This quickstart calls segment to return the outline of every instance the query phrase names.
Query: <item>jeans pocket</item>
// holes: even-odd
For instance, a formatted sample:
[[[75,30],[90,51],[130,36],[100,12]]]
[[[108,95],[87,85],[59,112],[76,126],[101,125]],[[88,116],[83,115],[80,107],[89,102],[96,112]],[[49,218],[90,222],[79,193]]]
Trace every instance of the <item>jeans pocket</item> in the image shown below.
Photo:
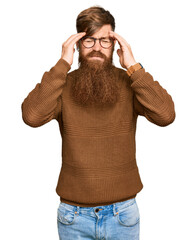
[[[57,211],[57,220],[63,224],[68,225],[70,225],[74,223],[76,216],[75,212],[66,208],[63,204],[64,203],[60,203]]]
[[[136,200],[134,200],[133,203],[132,203],[126,207],[121,209],[119,209],[117,217],[119,223],[124,226],[130,227],[135,225],[139,222],[140,218],[140,216],[138,206],[136,202]]]

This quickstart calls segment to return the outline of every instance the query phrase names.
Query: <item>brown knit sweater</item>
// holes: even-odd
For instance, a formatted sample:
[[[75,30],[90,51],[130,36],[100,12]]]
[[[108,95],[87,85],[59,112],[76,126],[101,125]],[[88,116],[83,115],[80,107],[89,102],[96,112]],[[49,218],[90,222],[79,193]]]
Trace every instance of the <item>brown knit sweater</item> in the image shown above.
[[[135,140],[136,124],[138,115],[144,116],[151,122],[159,126],[166,126],[172,123],[175,118],[174,102],[165,89],[161,87],[158,81],[154,81],[153,77],[143,68],[136,71],[129,77],[125,70],[115,67],[121,89],[119,101],[111,107],[85,107],[76,103],[69,95],[71,83],[77,70],[68,73],[71,67],[65,60],[59,59],[55,66],[48,71],[44,73],[42,79],[29,94],[22,103],[22,116],[25,123],[32,127],[39,127],[54,119],[58,120],[62,141],[62,165],[56,189],[61,201],[70,204],[85,207],[90,207],[103,205],[107,205],[132,198],[143,188],[138,169],[136,159],[136,149]]]

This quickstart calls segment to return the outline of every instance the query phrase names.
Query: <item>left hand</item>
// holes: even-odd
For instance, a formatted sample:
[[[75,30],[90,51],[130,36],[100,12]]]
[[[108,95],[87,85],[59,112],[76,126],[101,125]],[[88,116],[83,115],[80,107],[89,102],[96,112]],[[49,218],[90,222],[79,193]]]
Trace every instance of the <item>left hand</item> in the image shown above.
[[[117,40],[120,46],[120,49],[117,50],[117,53],[120,59],[119,60],[122,67],[127,69],[132,65],[133,65],[137,63],[134,58],[130,45],[126,42],[126,40],[116,33],[112,31],[109,31],[109,35]]]

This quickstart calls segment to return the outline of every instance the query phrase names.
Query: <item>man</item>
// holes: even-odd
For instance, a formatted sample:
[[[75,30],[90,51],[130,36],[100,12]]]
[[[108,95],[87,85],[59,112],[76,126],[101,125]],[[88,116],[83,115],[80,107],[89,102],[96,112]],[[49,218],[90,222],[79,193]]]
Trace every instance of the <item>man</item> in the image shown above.
[[[24,122],[33,127],[39,127],[54,119],[58,121],[62,139],[62,165],[56,190],[60,200],[57,215],[59,239],[139,239],[140,216],[136,200],[136,195],[143,187],[140,177],[135,155],[135,137],[137,117],[140,115],[145,117],[151,122],[159,126],[166,126],[172,123],[175,118],[174,104],[171,97],[149,73],[145,71],[144,67],[135,60],[130,46],[125,39],[115,32],[115,21],[111,13],[100,7],[92,7],[81,12],[77,18],[77,33],[69,37],[62,45],[62,54],[56,65],[43,75],[42,79],[29,94],[22,104],[22,114]],[[120,47],[117,51],[122,69],[114,66],[112,57],[116,41]],[[68,73],[71,67],[76,46],[79,53],[79,68]]]

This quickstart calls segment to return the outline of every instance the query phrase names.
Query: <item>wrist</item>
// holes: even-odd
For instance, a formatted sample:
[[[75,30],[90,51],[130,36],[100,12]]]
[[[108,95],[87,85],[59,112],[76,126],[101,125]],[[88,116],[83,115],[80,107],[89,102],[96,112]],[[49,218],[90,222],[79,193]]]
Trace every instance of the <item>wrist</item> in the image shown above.
[[[132,66],[138,63],[135,61],[132,62],[128,65],[126,67],[127,70]]]
[[[130,76],[136,71],[144,67],[142,65],[141,63],[137,63],[133,65],[132,65],[128,68],[126,72],[127,72],[128,76]]]

